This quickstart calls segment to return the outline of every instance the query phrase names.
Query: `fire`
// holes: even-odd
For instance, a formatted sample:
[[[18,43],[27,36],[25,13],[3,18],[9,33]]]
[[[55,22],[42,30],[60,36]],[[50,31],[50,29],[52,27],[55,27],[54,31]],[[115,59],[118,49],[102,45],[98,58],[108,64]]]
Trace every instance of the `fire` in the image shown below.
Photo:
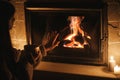
[[[84,18],[84,16],[69,16],[68,19],[70,19],[70,23],[69,26],[70,30],[70,34],[65,37],[64,40],[68,42],[63,44],[65,45],[63,45],[64,47],[75,48],[84,48],[84,45],[88,45],[88,43],[86,39],[86,38],[91,39],[91,37],[85,34],[85,32],[81,29],[81,25],[80,27],[82,21]],[[81,36],[83,38],[80,38],[84,40],[81,42],[76,40],[77,35],[78,36]]]

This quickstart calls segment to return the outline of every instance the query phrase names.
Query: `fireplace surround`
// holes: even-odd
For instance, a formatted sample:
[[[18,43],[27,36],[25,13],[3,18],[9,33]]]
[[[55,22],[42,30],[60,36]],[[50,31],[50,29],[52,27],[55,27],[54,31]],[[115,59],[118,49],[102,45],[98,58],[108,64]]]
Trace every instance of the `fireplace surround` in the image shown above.
[[[58,38],[56,39],[60,41],[60,43],[55,49],[50,52],[49,52],[47,56],[43,58],[43,61],[52,62],[68,63],[79,64],[101,65],[105,65],[107,64],[107,60],[108,52],[107,53],[108,47],[107,45],[108,43],[107,39],[108,41],[107,18],[107,5],[102,2],[89,2],[91,1],[86,2],[82,1],[83,2],[59,2],[61,3],[55,2],[25,2],[25,13],[27,40],[28,44],[33,44],[37,45],[41,44],[41,41],[46,32],[46,30],[48,31],[57,30],[59,33],[60,34]],[[69,26],[68,17],[70,17],[71,16],[75,16],[79,17],[84,16],[84,18],[81,22],[80,26],[79,27],[85,32],[83,33],[87,33],[91,38],[86,40],[89,44],[90,45],[84,45],[84,48],[75,48],[63,47],[64,42],[65,43],[69,43],[71,41],[64,41],[64,36],[67,36],[70,31],[70,27],[65,28],[67,27],[65,26]],[[79,35],[81,36],[77,36],[76,39],[78,41],[82,43],[83,43],[83,36],[81,37],[82,34]],[[77,45],[75,44],[74,44],[75,46]]]

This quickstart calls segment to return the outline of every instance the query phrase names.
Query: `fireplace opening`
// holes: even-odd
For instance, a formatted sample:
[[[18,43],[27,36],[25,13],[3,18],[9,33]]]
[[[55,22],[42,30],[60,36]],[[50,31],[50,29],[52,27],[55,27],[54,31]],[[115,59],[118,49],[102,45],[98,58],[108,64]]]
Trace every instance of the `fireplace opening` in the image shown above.
[[[107,20],[106,7],[102,5],[98,6],[93,6],[89,8],[78,6],[81,4],[77,5],[75,3],[75,6],[71,8],[71,7],[68,6],[66,7],[56,5],[52,6],[47,4],[47,6],[39,5],[42,3],[25,3],[25,9],[26,23],[27,39],[28,43],[37,45],[41,44],[43,38],[47,32],[57,31],[59,35],[56,38],[57,41],[60,41],[60,43],[56,48],[49,52],[47,56],[43,58],[43,61],[58,62],[66,63],[81,64],[86,64],[105,65],[107,62],[107,36],[106,38],[107,32]],[[53,42],[54,42],[54,40],[50,41]],[[50,44],[46,45],[49,46]]]

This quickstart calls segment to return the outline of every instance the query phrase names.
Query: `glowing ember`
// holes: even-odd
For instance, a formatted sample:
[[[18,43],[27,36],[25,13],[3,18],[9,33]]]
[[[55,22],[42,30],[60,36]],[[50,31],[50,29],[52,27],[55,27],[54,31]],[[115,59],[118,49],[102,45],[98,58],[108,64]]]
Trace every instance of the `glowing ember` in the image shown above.
[[[69,23],[70,30],[70,34],[64,38],[65,41],[69,41],[66,43],[65,42],[63,46],[65,47],[74,48],[84,48],[84,45],[88,45],[88,43],[86,39],[85,38],[91,39],[91,37],[85,34],[86,33],[82,30],[80,25],[82,20],[84,19],[84,16],[69,16],[68,20],[69,18],[70,20],[70,25]],[[81,36],[83,41],[84,42],[76,41],[76,36]]]

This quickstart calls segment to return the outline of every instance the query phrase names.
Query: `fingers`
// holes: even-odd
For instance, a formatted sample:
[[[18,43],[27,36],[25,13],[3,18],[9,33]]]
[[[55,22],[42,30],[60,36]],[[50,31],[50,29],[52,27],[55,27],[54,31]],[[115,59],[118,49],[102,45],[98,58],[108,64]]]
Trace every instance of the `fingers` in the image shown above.
[[[53,46],[57,40],[57,39],[59,35],[59,33],[57,33],[54,38],[52,44]]]
[[[42,59],[43,56],[39,47],[40,46],[34,48],[34,55],[33,56],[35,61],[40,60],[38,59]]]
[[[40,53],[40,51],[39,47],[35,47],[35,53],[38,54]]]
[[[42,40],[42,45],[44,45],[44,46],[48,44],[49,44],[53,45],[56,41],[58,37],[59,33],[56,32],[58,31],[53,31],[51,32],[47,32],[44,36]]]

